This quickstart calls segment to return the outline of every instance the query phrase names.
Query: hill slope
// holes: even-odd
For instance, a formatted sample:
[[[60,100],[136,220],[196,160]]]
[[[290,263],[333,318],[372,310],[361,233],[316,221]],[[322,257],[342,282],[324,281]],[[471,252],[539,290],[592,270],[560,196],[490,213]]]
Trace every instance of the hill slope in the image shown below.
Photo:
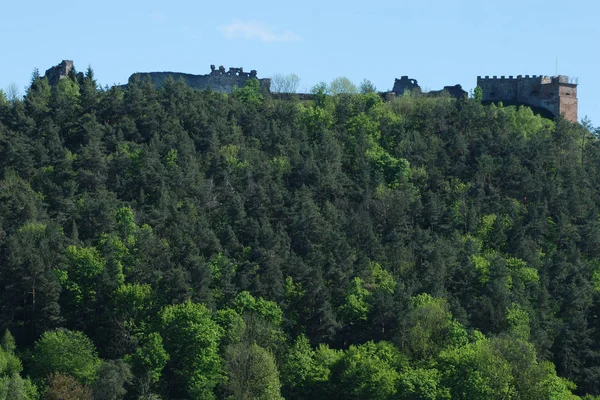
[[[319,93],[313,101],[264,99],[253,83],[228,95],[190,90],[182,82],[167,81],[159,91],[146,81],[98,90],[91,69],[84,77],[64,79],[55,87],[36,77],[23,101],[0,101],[0,328],[11,331],[18,347],[4,345],[5,357],[19,355],[38,393],[55,393],[69,385],[97,398],[160,395],[169,398],[247,397],[300,399],[495,398],[568,398],[576,383],[575,393],[600,395],[600,143],[586,128],[560,119],[554,122],[536,116],[527,108],[484,106],[471,99],[401,97],[384,103],[377,94],[327,96]],[[59,354],[90,354],[76,365]]]

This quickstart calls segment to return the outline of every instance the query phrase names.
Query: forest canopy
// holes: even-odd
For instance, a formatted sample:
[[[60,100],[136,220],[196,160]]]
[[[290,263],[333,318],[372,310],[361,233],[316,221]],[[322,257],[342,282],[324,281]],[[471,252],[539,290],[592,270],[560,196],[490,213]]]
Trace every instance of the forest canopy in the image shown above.
[[[23,99],[0,96],[0,330],[0,399],[557,399],[596,398],[600,393],[600,142],[592,125],[545,119],[525,107],[483,105],[475,98],[427,97],[408,94],[385,100],[373,90],[338,90],[329,94],[317,88],[309,100],[262,93],[254,80],[229,95],[191,89],[169,78],[159,90],[148,81],[133,81],[126,87],[99,87],[90,68],[84,75],[73,72],[54,87],[35,73]]]

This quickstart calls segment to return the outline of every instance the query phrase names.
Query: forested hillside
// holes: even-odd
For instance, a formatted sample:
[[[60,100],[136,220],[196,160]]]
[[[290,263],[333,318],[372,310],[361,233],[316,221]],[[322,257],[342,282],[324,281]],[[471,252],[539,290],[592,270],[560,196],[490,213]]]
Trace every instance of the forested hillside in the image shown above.
[[[319,90],[311,101],[278,100],[259,92],[256,80],[230,95],[196,91],[170,79],[158,90],[148,82],[133,81],[127,88],[98,88],[90,69],[83,77],[73,74],[53,88],[36,74],[23,100],[0,97],[0,330],[0,399],[399,399],[591,399],[600,394],[600,143],[590,126],[543,119],[526,108],[483,106],[478,100],[403,96],[385,102],[375,93],[329,95]]]

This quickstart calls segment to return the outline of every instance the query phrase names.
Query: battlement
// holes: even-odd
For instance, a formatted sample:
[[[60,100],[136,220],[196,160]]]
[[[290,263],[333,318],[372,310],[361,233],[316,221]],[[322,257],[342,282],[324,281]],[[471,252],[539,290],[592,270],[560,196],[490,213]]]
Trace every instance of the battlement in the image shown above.
[[[522,76],[523,75],[514,76],[510,75],[512,76],[491,76],[493,77],[487,76],[483,77],[479,76],[477,78],[478,81],[511,81],[516,80],[527,79],[542,80],[547,77],[540,75],[531,75],[533,76],[528,75]]]
[[[477,76],[477,85],[482,91],[482,102],[502,102],[506,104],[524,104],[553,116],[564,115],[566,119],[577,122],[577,84],[572,82],[568,76],[562,75],[555,76],[535,75],[520,75],[516,76],[492,76]]]
[[[249,79],[257,77],[257,70],[252,70],[248,73],[243,71],[243,68],[236,68],[230,67],[226,73],[224,66],[220,66],[216,69],[215,65],[210,65],[211,71],[210,76],[231,76],[244,77]]]
[[[556,83],[573,84],[568,76],[564,75],[553,76],[537,75],[522,75],[514,76],[493,76],[492,77],[488,76],[483,77],[481,76],[477,76],[477,82],[508,82],[520,80],[531,80],[538,81],[543,84],[552,83]]]

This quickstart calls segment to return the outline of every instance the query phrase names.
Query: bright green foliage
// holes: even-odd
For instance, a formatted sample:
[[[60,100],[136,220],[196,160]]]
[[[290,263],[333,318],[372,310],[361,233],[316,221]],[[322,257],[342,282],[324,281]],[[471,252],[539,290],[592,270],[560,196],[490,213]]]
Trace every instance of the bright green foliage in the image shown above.
[[[392,274],[381,266],[379,263],[373,262],[370,265],[370,273],[371,275],[370,280],[372,281],[373,291],[379,291],[389,294],[394,294],[397,284]]]
[[[327,382],[330,372],[328,366],[318,362],[316,357],[317,353],[312,348],[306,336],[299,336],[295,341],[293,346],[289,350],[284,359],[281,372],[282,381],[287,389],[291,392],[305,392],[319,382]]]
[[[157,383],[162,375],[162,371],[169,359],[169,356],[163,346],[163,342],[162,338],[158,333],[152,332],[142,339],[140,345],[131,359],[134,371],[138,376],[147,378],[151,384]]]
[[[35,344],[33,356],[33,365],[36,376],[43,378],[47,376],[51,373],[59,373],[71,375],[83,384],[91,384],[96,380],[101,361],[98,357],[95,347],[89,338],[82,333],[64,329],[60,330],[45,332]]]
[[[59,92],[73,102],[78,101],[80,94],[80,89],[78,85],[73,80],[69,79],[62,79],[59,81],[58,88]]]
[[[435,298],[426,293],[422,293],[410,299],[411,307],[408,315],[407,328],[405,335],[406,347],[409,353],[416,359],[427,359],[435,356],[444,348],[451,345],[459,345],[465,343],[466,339],[466,333],[463,327],[457,322],[453,320],[445,300],[440,298]]]
[[[545,134],[553,128],[553,122],[533,113],[532,108],[520,106],[516,110],[516,112],[505,113],[510,119],[510,125],[512,125],[512,129],[522,135],[527,139],[528,139],[538,134]]]
[[[57,271],[61,284],[71,295],[76,305],[80,305],[84,302],[91,302],[95,301],[97,290],[96,286],[98,277],[103,273],[106,267],[106,260],[104,260],[96,248],[79,248],[72,245],[67,248],[67,255],[68,265],[67,270]]]
[[[189,301],[178,305],[166,306],[160,313],[160,323],[161,335],[164,341],[164,345],[173,363],[171,367],[181,383],[181,387],[190,399],[198,400],[214,398],[213,388],[222,380],[222,360],[218,352],[222,331],[220,327],[212,320],[210,311],[203,304],[196,304]]]
[[[476,86],[473,92],[473,96],[474,100],[478,102],[482,101],[483,92],[481,88],[482,87]]]
[[[477,235],[481,240],[487,240],[489,235],[492,230],[494,225],[498,219],[497,215],[491,214],[490,215],[486,215],[481,218],[481,224],[478,230]]]
[[[517,398],[515,392],[510,364],[495,350],[488,339],[480,339],[463,347],[445,349],[440,353],[438,363],[442,376],[442,382],[450,391],[452,399],[478,400],[491,399],[508,399]]]
[[[341,308],[341,312],[347,320],[348,323],[366,321],[370,307],[368,300],[371,294],[368,290],[364,288],[364,284],[361,278],[355,277],[351,282],[348,289],[345,303]]]
[[[233,307],[237,314],[243,318],[244,326],[242,341],[249,343],[256,343],[262,347],[276,353],[283,346],[285,339],[281,326],[283,319],[283,313],[280,307],[275,302],[266,300],[260,297],[256,298],[246,291],[242,291],[236,296],[233,302]]]
[[[398,392],[398,384],[401,376],[399,372],[407,363],[404,357],[392,344],[385,342],[368,342],[359,346],[350,346],[340,361],[341,365],[341,370],[339,378],[340,389],[346,399],[370,399],[379,400],[390,399]]]
[[[280,392],[280,384],[277,367],[273,355],[269,352],[256,344],[239,343],[228,347],[226,352],[227,380],[227,386],[228,390],[235,399],[276,400],[282,400]]]
[[[118,231],[121,237],[126,244],[133,244],[135,240],[134,236],[138,229],[138,227],[135,221],[135,217],[132,209],[128,207],[122,207],[117,211],[116,216],[116,222]]]
[[[113,295],[113,300],[115,307],[114,314],[123,320],[124,327],[135,335],[139,335],[145,333],[147,329],[147,317],[154,308],[154,294],[150,285],[144,284],[125,284],[120,286]]]
[[[402,371],[398,385],[398,398],[403,399],[411,399],[434,400],[451,399],[449,389],[442,386],[441,381],[441,373],[437,369],[407,368]]]
[[[329,98],[323,98],[321,102],[318,102],[312,106],[299,105],[300,112],[302,116],[302,119],[308,130],[312,133],[317,134],[321,134],[326,130],[331,128],[334,123],[334,117],[333,102],[331,102]]]
[[[543,380],[538,385],[539,390],[536,398],[546,398],[554,400],[575,400],[579,398],[571,392],[576,388],[576,385],[566,379],[557,376],[555,370],[554,365],[546,361],[540,363],[540,369],[545,372]]]
[[[255,313],[262,318],[277,326],[281,324],[283,315],[282,311],[276,303],[271,301],[266,300],[260,297],[256,298],[246,291],[238,293],[234,301],[234,307],[238,314],[243,315],[248,312]]]
[[[261,104],[263,100],[263,96],[260,89],[260,83],[258,79],[251,79],[247,80],[243,88],[234,88],[233,92],[233,96],[238,99],[243,103],[249,105],[257,106]]]
[[[178,152],[177,149],[170,149],[166,157],[165,156],[165,161],[168,167],[173,167],[177,165]]]
[[[499,354],[509,363],[512,370],[513,382],[515,393],[515,398],[522,400],[549,399],[574,399],[578,398],[570,392],[576,387],[573,383],[563,378],[557,376],[553,364],[546,361],[538,361],[535,348],[532,344],[524,340],[514,336],[503,336],[505,337],[491,339],[490,343],[494,350]]]
[[[224,157],[227,164],[228,165],[235,170],[236,169],[240,169],[245,167],[246,163],[240,160],[239,151],[240,153],[240,147],[236,145],[231,144],[221,147],[220,152],[223,157]]]
[[[507,313],[506,317],[509,327],[509,331],[516,337],[523,340],[529,340],[530,334],[530,321],[529,314],[524,310],[517,304],[513,304],[512,307],[507,309]]]
[[[594,288],[597,292],[600,292],[600,266],[597,266],[595,270],[593,271],[592,276],[592,281]]]
[[[395,157],[381,145],[381,116],[377,115],[379,107],[377,107],[370,114],[363,113],[351,118],[348,122],[348,130],[352,136],[351,136],[349,145],[360,155],[364,155],[368,161],[372,163],[384,176],[388,185],[395,188],[400,182],[404,182],[410,178],[410,163],[405,159]]]
[[[471,256],[471,260],[473,263],[475,269],[480,276],[479,281],[483,284],[489,282],[490,268],[491,263],[489,259],[490,255],[488,254],[482,255],[476,254]]]
[[[525,283],[531,283],[529,282],[539,283],[540,278],[537,270],[533,268],[527,266],[527,263],[522,260],[515,258],[511,257],[506,260],[507,265],[513,274],[520,279]]]
[[[246,329],[246,325],[242,316],[232,309],[229,308],[223,309],[217,311],[214,317],[215,320],[223,330],[222,344],[225,345],[235,344],[241,341]]]

